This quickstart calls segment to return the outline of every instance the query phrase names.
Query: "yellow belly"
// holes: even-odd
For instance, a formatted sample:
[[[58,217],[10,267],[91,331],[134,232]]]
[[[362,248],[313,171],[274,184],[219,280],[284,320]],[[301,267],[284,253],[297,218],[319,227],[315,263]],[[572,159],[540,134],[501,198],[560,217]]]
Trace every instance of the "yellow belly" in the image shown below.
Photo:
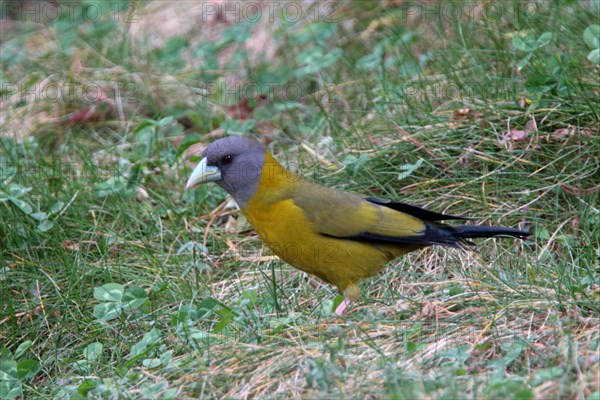
[[[343,292],[347,289],[347,295],[354,297],[358,295],[357,281],[376,274],[382,270],[387,262],[420,246],[381,244],[338,238],[321,234],[292,198],[298,194],[293,191],[305,191],[309,193],[321,189],[314,185],[308,184],[299,177],[281,167],[268,152],[265,152],[265,160],[258,189],[250,201],[243,205],[242,211],[261,238],[279,257],[298,269],[317,276],[327,282],[335,285]],[[395,230],[391,233],[406,234],[420,231],[423,227],[421,221],[408,217],[391,224],[396,215],[388,215],[379,228],[386,234],[385,228]],[[378,215],[371,210],[360,215],[373,223]],[[340,201],[339,196],[335,193],[329,193],[332,201]],[[356,224],[350,224],[350,231],[356,231]],[[333,231],[339,231],[339,226],[333,226]]]
[[[334,284],[342,291],[349,285],[354,284],[361,279],[374,275],[382,270],[388,261],[406,252],[399,248],[392,246],[377,246],[362,242],[325,236],[318,233],[307,221],[304,217],[301,210],[289,199],[271,205],[267,208],[249,207],[244,210],[246,217],[256,230],[263,241],[281,258],[298,269],[317,276],[327,282]]]

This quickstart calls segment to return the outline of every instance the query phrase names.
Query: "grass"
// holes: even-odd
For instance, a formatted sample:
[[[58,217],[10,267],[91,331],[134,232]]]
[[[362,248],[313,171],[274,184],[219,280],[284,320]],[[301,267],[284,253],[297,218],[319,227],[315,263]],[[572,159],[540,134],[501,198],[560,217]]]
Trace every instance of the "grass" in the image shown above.
[[[210,7],[218,3],[167,2],[102,3],[84,2],[103,11],[98,21],[80,11],[40,24],[19,13],[24,2],[2,3],[2,82],[0,166],[0,398],[514,398],[597,398],[600,390],[600,260],[598,62],[594,57],[598,12],[596,2],[493,3],[449,3],[455,7],[405,2],[287,3],[304,7],[298,22],[290,9],[279,9],[271,19],[266,11],[254,22]],[[344,190],[410,202],[442,212],[475,216],[481,224],[521,227],[535,232],[532,241],[493,239],[480,242],[473,253],[432,247],[394,261],[383,273],[361,284],[362,297],[342,319],[330,314],[339,297],[334,289],[274,258],[222,190],[212,184],[185,193],[183,187],[204,145],[230,134],[253,136],[267,143],[277,159],[315,181]]]

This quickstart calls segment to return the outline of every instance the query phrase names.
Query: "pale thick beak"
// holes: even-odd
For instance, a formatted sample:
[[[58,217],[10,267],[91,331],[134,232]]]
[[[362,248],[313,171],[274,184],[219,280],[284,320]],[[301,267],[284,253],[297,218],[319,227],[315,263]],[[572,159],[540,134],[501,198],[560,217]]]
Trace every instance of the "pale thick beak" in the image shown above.
[[[210,182],[219,181],[221,178],[221,172],[217,166],[211,166],[207,165],[207,159],[203,158],[198,164],[190,176],[188,180],[186,185],[186,189],[187,189],[196,185],[205,183]]]

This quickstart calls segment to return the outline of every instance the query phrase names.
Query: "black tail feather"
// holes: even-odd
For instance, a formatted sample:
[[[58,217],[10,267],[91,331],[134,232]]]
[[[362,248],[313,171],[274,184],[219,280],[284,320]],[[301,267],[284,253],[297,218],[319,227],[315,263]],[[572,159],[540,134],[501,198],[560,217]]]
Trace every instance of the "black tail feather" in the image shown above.
[[[414,236],[387,236],[366,232],[346,238],[348,239],[371,242],[403,244],[420,246],[439,245],[453,247],[463,247],[475,244],[467,239],[480,238],[486,238],[498,236],[505,236],[523,239],[529,236],[530,232],[511,228],[499,227],[473,226],[464,225],[460,226],[454,226],[437,223],[426,223],[426,229],[422,235]]]
[[[420,247],[432,245],[439,245],[463,248],[474,244],[467,239],[479,238],[486,238],[498,236],[512,237],[523,239],[530,236],[530,232],[512,228],[462,225],[454,226],[438,222],[444,220],[467,220],[472,218],[438,213],[409,204],[371,197],[365,199],[372,203],[404,213],[420,219],[425,223],[425,230],[420,234],[412,236],[390,236],[366,232],[346,237],[346,239],[369,242],[414,245]]]
[[[497,236],[508,236],[522,239],[531,235],[531,232],[511,228],[501,227],[471,226],[464,225],[452,227],[452,228],[457,236],[464,239],[471,238],[487,238]]]
[[[425,234],[422,238],[423,243],[443,245],[454,247],[464,247],[464,245],[475,245],[468,239],[481,238],[487,238],[499,236],[512,237],[523,239],[529,236],[530,232],[512,228],[502,227],[473,226],[465,225],[455,226],[433,223],[428,223]]]

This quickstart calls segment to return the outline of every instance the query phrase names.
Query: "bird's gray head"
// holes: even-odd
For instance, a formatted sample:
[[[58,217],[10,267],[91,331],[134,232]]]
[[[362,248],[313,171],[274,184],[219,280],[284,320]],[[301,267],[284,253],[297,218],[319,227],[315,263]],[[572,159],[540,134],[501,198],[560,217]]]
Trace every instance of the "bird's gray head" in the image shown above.
[[[190,176],[186,185],[186,189],[202,183],[215,182],[232,195],[240,207],[244,207],[247,201],[251,199],[258,187],[265,158],[265,148],[257,141],[243,137],[227,137],[213,142],[205,149],[203,157]]]

